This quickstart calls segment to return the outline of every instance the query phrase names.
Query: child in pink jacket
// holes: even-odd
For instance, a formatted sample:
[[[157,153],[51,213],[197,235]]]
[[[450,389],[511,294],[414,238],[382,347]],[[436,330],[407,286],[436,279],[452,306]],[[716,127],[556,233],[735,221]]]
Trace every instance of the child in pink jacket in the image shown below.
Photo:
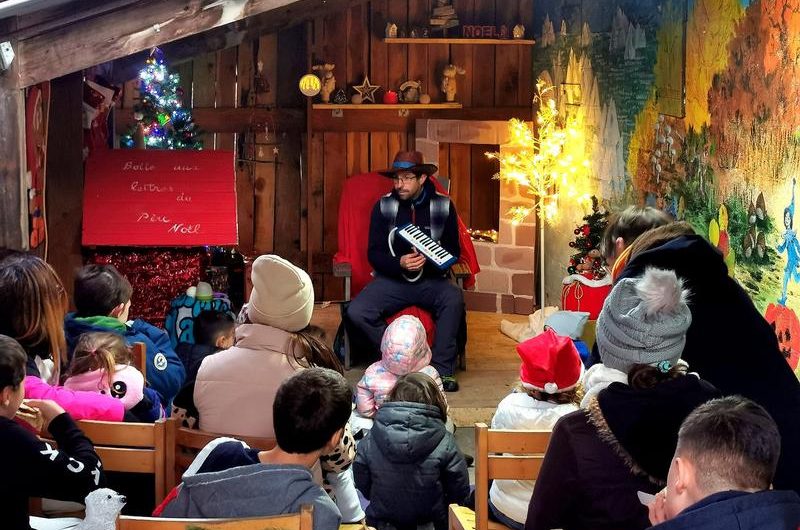
[[[357,412],[363,417],[372,418],[394,387],[399,377],[414,372],[420,372],[432,377],[442,392],[442,382],[438,373],[430,364],[432,354],[427,342],[426,332],[419,319],[410,315],[403,315],[392,322],[384,332],[381,343],[382,359],[369,366],[357,386],[356,402]]]

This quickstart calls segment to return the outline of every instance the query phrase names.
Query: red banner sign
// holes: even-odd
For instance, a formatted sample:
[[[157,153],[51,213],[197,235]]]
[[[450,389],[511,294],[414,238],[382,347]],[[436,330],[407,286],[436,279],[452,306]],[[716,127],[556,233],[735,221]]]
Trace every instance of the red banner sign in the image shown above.
[[[82,243],[87,246],[178,246],[233,245],[238,243],[234,161],[233,153],[229,151],[123,150],[94,151],[87,161],[85,178]]]

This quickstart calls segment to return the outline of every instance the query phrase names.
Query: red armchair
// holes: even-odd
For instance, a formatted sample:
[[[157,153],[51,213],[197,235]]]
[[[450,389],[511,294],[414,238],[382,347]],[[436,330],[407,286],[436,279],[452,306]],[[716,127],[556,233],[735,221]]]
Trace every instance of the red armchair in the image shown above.
[[[335,276],[345,278],[345,301],[357,295],[372,278],[372,269],[367,257],[370,215],[373,207],[380,197],[392,190],[392,180],[377,173],[365,173],[348,177],[343,186],[338,215],[338,250],[333,259],[333,271]],[[461,255],[458,263],[451,268],[456,280],[462,287],[469,288],[474,285],[476,273],[480,271],[472,240],[459,216],[459,228]],[[389,323],[403,314],[409,314],[419,317],[426,330],[428,343],[432,344],[435,329],[433,319],[429,313],[413,305],[387,319]],[[345,332],[345,368],[349,369],[351,363],[349,338]],[[464,349],[459,354],[459,363],[462,369],[466,369]],[[440,193],[446,191],[436,179],[431,178]]]

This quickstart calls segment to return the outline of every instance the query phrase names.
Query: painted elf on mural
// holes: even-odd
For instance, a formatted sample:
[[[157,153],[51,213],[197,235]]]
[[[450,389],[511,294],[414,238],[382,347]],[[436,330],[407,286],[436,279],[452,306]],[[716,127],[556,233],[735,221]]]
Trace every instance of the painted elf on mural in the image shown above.
[[[777,248],[779,253],[786,252],[787,258],[787,262],[784,271],[783,284],[781,298],[777,301],[782,305],[786,305],[788,284],[791,279],[796,283],[800,282],[800,244],[798,241],[796,232],[793,228],[793,219],[795,207],[795,186],[796,180],[792,179],[792,198],[790,204],[784,210],[784,222],[785,230],[782,237],[784,241]]]

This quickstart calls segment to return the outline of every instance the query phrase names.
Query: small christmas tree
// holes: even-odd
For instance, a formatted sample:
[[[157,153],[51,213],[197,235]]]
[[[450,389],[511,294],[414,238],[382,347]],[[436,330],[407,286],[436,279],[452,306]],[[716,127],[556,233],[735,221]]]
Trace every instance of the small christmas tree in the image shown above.
[[[193,120],[190,111],[182,106],[183,90],[180,86],[180,74],[168,72],[161,50],[155,48],[151,54],[139,75],[140,83],[140,94],[139,101],[134,107],[134,118],[136,122],[128,133],[122,137],[121,144],[125,147],[132,147],[163,149],[202,149],[202,143],[199,138],[200,132]]]
[[[605,264],[598,248],[602,235],[607,225],[608,212],[598,202],[597,197],[591,196],[592,212],[583,217],[584,223],[576,227],[574,231],[576,238],[568,244],[578,252],[571,256],[570,263],[567,269],[569,274],[582,274],[596,280],[602,279],[606,274]]]

